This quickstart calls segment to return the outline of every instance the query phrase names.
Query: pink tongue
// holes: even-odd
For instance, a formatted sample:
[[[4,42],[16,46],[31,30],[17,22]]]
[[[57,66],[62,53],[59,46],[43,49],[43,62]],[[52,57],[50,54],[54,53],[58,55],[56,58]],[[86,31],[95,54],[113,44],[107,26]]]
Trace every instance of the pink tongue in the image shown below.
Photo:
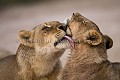
[[[67,36],[64,36],[64,38],[66,38],[69,42],[71,45],[73,49],[75,45],[74,42],[71,37]]]

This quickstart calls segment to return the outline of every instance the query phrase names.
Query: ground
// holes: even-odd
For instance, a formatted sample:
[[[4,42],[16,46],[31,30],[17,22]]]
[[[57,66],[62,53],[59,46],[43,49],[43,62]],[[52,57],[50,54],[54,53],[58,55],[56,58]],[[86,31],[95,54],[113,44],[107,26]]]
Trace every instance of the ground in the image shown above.
[[[115,62],[120,61],[120,25],[119,27],[120,23],[120,0],[103,0],[105,1],[99,0],[55,0],[57,1],[45,2],[39,3],[31,5],[22,5],[12,6],[1,9],[0,10],[0,37],[2,37],[0,40],[0,48],[5,49],[13,53],[15,53],[17,49],[19,44],[18,37],[18,32],[22,29],[31,29],[35,26],[47,21],[56,20],[63,22],[64,22],[65,19],[70,18],[73,12],[78,12],[82,14],[82,15],[95,22],[99,27],[102,32],[103,33],[108,35],[113,39],[114,43],[113,47],[109,50],[108,51],[108,56],[110,61]],[[65,63],[66,57],[69,52],[69,50],[66,51],[66,52],[61,59],[62,59],[63,63]]]

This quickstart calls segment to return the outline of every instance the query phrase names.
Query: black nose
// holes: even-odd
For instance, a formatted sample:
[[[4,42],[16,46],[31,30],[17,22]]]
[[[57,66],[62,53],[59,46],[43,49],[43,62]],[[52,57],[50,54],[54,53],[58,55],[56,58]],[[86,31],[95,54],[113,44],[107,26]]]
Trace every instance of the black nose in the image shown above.
[[[67,26],[59,26],[58,28],[66,32],[67,28]]]

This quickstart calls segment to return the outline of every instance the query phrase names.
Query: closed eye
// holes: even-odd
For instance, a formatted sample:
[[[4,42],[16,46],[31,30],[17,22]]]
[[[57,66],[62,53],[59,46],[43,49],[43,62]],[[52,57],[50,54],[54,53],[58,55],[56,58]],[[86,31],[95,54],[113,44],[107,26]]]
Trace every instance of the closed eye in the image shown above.
[[[43,30],[50,31],[51,29],[51,27],[44,26],[42,29]]]

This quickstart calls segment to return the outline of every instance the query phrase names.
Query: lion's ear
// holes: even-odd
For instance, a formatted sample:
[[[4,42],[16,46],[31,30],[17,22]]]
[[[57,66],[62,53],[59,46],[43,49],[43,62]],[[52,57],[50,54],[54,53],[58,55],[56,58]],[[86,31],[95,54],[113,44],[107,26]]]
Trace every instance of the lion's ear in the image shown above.
[[[24,30],[21,30],[19,33],[19,37],[21,44],[25,44],[24,45],[29,47],[33,47],[33,32],[28,31]]]
[[[84,41],[89,44],[92,45],[99,45],[102,41],[102,37],[100,33],[95,30],[91,30],[87,31],[84,35]]]
[[[104,35],[104,39],[106,47],[106,49],[110,49],[113,45],[113,41],[108,35]]]

